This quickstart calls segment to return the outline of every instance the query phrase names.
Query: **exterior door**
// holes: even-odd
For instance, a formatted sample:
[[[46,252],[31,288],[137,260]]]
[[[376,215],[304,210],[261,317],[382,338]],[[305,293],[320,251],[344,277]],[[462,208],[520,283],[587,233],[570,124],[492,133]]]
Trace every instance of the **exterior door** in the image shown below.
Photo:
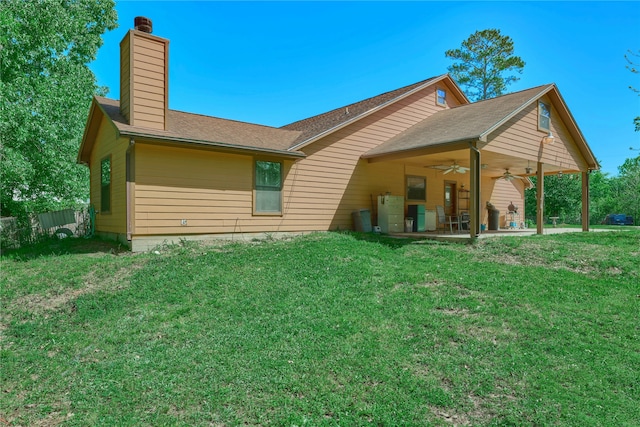
[[[456,181],[444,181],[444,210],[446,215],[457,215],[456,196],[457,193],[456,188]]]

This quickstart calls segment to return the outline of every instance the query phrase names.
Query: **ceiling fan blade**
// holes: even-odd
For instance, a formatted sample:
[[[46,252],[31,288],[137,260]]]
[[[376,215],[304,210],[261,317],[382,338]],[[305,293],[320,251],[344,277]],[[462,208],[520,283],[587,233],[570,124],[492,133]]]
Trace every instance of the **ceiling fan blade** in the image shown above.
[[[453,168],[449,168],[449,169],[443,172],[443,174],[447,174],[455,170]]]

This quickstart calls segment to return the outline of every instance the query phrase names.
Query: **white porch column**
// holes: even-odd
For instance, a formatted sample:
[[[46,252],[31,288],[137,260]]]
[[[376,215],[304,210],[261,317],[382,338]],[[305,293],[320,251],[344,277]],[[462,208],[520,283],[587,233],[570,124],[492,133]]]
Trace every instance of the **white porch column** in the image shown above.
[[[589,231],[589,207],[590,203],[589,196],[590,198],[589,189],[589,171],[585,172],[582,172],[582,231]]]
[[[543,163],[539,162],[537,164],[537,184],[536,191],[537,213],[536,220],[537,230],[537,234],[543,234],[544,226],[543,222],[544,220],[544,180]]]
[[[480,153],[475,142],[470,145],[470,204],[469,208],[470,218],[469,228],[471,237],[473,238],[479,236],[480,232],[481,212],[481,196],[480,192],[481,182],[481,157]]]

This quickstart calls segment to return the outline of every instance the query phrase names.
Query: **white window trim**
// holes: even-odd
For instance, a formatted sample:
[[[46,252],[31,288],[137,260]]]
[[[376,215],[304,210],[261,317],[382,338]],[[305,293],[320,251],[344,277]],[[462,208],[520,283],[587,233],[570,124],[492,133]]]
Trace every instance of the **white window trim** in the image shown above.
[[[252,214],[255,216],[283,216],[283,206],[284,168],[284,162],[280,160],[260,158],[254,158],[252,166],[252,187],[253,185],[252,194]],[[280,163],[280,206],[279,211],[257,211],[257,200],[256,177],[256,162],[263,162]]]
[[[447,90],[440,87],[436,87],[436,105],[442,106],[446,107],[447,105]],[[441,97],[444,99],[444,102],[440,102],[440,99],[439,92],[443,92],[445,96]]]
[[[547,132],[551,131],[551,107],[549,103],[539,100],[538,103],[538,130],[542,131]],[[543,117],[547,117],[548,118],[548,122],[549,124],[548,128],[543,128],[545,127],[541,126],[542,122],[541,118]],[[548,116],[543,116],[542,114],[542,110],[541,105],[544,105],[549,113]]]

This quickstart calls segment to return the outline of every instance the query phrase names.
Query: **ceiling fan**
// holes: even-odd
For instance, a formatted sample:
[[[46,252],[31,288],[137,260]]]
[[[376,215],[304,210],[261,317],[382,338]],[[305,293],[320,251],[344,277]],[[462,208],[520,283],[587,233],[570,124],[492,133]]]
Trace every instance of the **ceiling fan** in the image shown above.
[[[506,168],[504,174],[498,177],[494,178],[495,179],[503,179],[507,181],[512,181],[515,179],[526,179],[526,178],[521,176],[515,175],[510,172],[508,168]]]
[[[459,165],[454,161],[453,161],[452,165],[442,165],[426,166],[434,169],[443,170],[443,174],[447,174],[453,172],[454,174],[457,173],[463,174],[467,172],[466,171],[470,170],[470,168],[461,166]]]

